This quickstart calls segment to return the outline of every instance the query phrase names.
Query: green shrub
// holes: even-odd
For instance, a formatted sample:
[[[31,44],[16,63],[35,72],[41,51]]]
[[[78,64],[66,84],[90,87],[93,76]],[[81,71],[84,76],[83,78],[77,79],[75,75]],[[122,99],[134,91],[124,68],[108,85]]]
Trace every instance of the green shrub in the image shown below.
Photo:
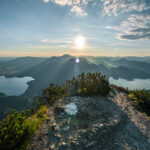
[[[40,97],[36,100],[36,105],[38,102],[38,105],[46,104],[49,103],[47,104],[51,104],[55,101],[54,100],[68,96],[67,95],[67,93],[65,88],[57,85],[55,86],[54,84],[50,84],[49,87],[43,90],[42,91],[42,96]]]
[[[95,96],[100,95],[105,96],[109,93],[110,89],[109,82],[105,79],[107,78],[99,73],[89,73],[85,75],[84,73],[83,73],[79,75],[75,78],[74,78],[71,80],[66,81],[66,83],[64,85],[65,88],[70,95],[88,96]]]
[[[136,104],[139,110],[146,113],[148,115],[150,115],[150,93],[147,91],[143,89],[144,90],[133,90],[130,92],[130,96],[135,104]]]
[[[13,110],[12,115],[8,115],[1,123],[0,121],[0,148],[7,149],[12,149],[18,145],[19,143],[20,142],[24,140],[27,132],[27,128],[24,123],[24,122],[26,118],[26,114],[23,112],[24,113],[20,113],[18,112],[14,111]]]
[[[0,122],[0,149],[4,149],[11,150],[16,149],[20,150],[21,149],[25,149],[27,142],[35,132],[36,130],[40,125],[43,120],[46,119],[46,114],[47,108],[46,106],[42,106],[35,114],[27,118],[27,114],[24,112],[18,113],[20,112],[14,111],[13,111],[11,115],[7,115],[7,116],[4,120]]]

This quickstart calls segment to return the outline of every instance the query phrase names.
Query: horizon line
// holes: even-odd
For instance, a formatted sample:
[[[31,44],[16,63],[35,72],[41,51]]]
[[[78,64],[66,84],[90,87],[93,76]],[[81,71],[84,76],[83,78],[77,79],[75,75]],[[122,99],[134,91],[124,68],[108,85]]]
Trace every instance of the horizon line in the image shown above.
[[[150,57],[150,55],[141,56],[135,55],[119,55],[113,56],[115,55],[108,55],[110,56],[106,55],[75,55],[67,54],[63,54],[61,55],[57,55],[43,56],[35,56],[37,55],[33,56],[31,55],[17,56],[0,56],[0,58],[14,58],[29,57],[43,58],[56,57],[60,57],[66,55],[68,55],[74,57]]]

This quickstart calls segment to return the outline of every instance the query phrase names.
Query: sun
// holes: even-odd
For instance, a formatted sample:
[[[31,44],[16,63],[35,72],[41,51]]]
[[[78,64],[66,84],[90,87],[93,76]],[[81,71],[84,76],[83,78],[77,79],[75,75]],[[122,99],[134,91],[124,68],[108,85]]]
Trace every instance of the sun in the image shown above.
[[[75,43],[78,49],[83,49],[83,48],[85,44],[85,38],[82,36],[78,36],[77,38],[76,36]]]

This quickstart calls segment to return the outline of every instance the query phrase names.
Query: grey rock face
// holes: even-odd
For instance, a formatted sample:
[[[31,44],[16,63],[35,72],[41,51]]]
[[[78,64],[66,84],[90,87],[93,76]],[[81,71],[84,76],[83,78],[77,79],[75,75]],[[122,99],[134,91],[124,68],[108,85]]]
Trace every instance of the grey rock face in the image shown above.
[[[36,149],[45,150],[100,150],[150,150],[150,120],[136,110],[132,103],[128,100],[129,98],[127,94],[121,93],[117,91],[113,91],[108,97],[90,97],[86,98],[76,97],[68,97],[63,99],[59,99],[54,105],[49,108],[48,117],[47,121],[43,122],[42,126],[31,142],[29,150],[38,150]],[[78,112],[74,115],[69,115],[65,112],[65,108],[68,103],[73,103],[77,106]]]

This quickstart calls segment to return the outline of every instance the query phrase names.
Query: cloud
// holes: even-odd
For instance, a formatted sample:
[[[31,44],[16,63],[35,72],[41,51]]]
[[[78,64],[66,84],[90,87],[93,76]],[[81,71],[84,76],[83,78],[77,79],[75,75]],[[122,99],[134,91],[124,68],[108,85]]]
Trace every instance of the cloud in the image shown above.
[[[122,21],[119,26],[106,26],[107,30],[108,29],[114,30],[120,33],[117,36],[118,39],[123,40],[149,40],[150,38],[150,14],[146,13],[146,12],[150,11],[150,5],[148,5],[148,1],[146,0],[101,0],[104,6],[104,13],[110,16],[115,15],[113,16],[118,16],[118,15],[123,13],[127,13],[125,17],[127,16],[128,17],[124,20],[126,21]]]
[[[70,5],[68,6],[73,5],[84,5],[89,4],[87,3],[91,0],[50,0],[53,2],[60,5]]]
[[[68,44],[72,43],[72,40],[70,39],[58,39],[54,40],[44,39],[42,40],[41,41],[41,42],[46,43],[56,44],[60,44],[64,43]]]
[[[150,6],[147,5],[147,0],[101,0],[102,4],[103,3],[105,15],[106,14],[110,16],[112,15],[117,16],[122,13],[135,11],[137,12],[141,12],[145,10],[150,9]]]
[[[82,16],[87,16],[87,14],[88,13],[84,12],[83,8],[80,7],[76,5],[74,5],[71,10],[71,12],[73,12]]]
[[[150,38],[150,15],[148,14],[141,14],[139,15],[134,14],[130,15],[127,19],[128,20],[123,21],[119,26],[106,26],[107,29],[116,30],[114,31],[120,32],[117,36],[118,39],[123,40],[149,40]]]
[[[61,6],[69,6],[70,8],[70,12],[74,13],[80,16],[87,16],[87,14],[84,9],[84,8],[88,3],[90,0],[49,0],[52,2],[57,4]]]
[[[149,14],[141,15],[134,15],[136,14],[129,16],[127,20],[122,22],[119,28],[120,28],[121,31],[123,31],[123,33],[118,35],[118,38],[121,39],[135,40],[139,40],[150,39],[150,16]]]
[[[59,5],[63,6],[68,5],[72,5],[72,0],[50,0],[53,2]]]
[[[140,40],[143,39],[141,40],[150,39],[150,33],[138,34],[136,34],[132,33],[134,34],[120,35],[120,39],[134,40]]]
[[[50,1],[48,0],[42,0],[46,3],[48,3]]]

